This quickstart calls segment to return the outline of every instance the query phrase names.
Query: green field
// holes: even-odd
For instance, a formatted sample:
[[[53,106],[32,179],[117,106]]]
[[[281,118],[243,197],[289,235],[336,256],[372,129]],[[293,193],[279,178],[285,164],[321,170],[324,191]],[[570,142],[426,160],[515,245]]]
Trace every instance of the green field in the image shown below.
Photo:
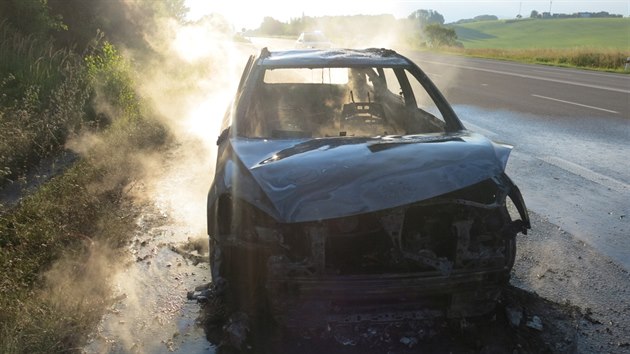
[[[476,22],[453,26],[457,32],[458,40],[463,43],[465,48],[525,49],[532,48],[551,48],[555,49],[570,48],[614,49],[630,52],[630,18],[603,18],[583,19],[572,18],[570,19],[537,19],[507,20]]]

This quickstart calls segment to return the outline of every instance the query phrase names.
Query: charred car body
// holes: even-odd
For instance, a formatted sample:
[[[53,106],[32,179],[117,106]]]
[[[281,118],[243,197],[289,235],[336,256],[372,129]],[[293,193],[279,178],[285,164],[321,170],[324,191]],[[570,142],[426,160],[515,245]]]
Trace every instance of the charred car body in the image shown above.
[[[407,58],[386,49],[346,50],[301,50],[271,53],[264,48],[258,57],[250,57],[232,105],[225,115],[220,136],[215,177],[208,196],[208,231],[210,238],[212,277],[227,285],[229,300],[247,309],[268,309],[275,319],[287,325],[312,326],[334,322],[387,321],[441,316],[454,317],[480,315],[492,310],[503,286],[507,283],[515,257],[515,236],[531,227],[520,192],[504,171],[511,147],[493,143],[480,135],[466,130],[448,103],[422,70]],[[513,220],[506,206],[508,198],[515,206],[521,219]]]

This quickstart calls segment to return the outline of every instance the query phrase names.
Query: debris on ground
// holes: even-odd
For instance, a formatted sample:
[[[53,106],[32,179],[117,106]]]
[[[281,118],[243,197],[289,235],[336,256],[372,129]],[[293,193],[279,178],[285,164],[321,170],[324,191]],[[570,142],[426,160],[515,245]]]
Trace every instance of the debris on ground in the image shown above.
[[[412,351],[447,352],[495,352],[528,353],[536,352],[571,353],[576,349],[577,323],[581,314],[577,308],[546,301],[535,294],[513,287],[507,289],[494,312],[483,316],[459,319],[438,318],[434,319],[397,321],[384,323],[359,323],[349,324],[331,323],[324,328],[314,328],[295,333],[289,328],[278,328],[268,319],[251,320],[245,313],[237,312],[226,315],[226,305],[217,291],[224,286],[210,283],[199,287],[188,293],[188,299],[200,302],[204,309],[207,336],[210,341],[222,347],[230,347],[239,351],[250,350],[255,352],[286,353],[299,352],[303,354],[324,352],[347,353],[408,353]],[[543,327],[544,318],[552,320],[553,324]],[[198,301],[200,297],[207,297],[207,302]]]
[[[543,326],[542,321],[539,316],[534,316],[530,319],[532,320],[527,321],[526,326],[533,329],[540,331],[544,330],[543,329]]]
[[[195,265],[205,262],[206,263],[208,262],[208,258],[207,254],[200,254],[195,251],[191,252],[184,246],[169,245],[170,251],[172,251],[191,261]]]
[[[505,307],[507,317],[511,326],[515,328],[519,327],[520,324],[523,316],[522,310],[517,308],[513,308],[509,306]]]

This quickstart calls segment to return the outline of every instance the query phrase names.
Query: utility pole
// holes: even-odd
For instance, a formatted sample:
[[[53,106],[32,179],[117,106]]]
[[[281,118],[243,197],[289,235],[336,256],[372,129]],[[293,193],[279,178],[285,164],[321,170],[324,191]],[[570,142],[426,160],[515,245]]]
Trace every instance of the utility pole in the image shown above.
[[[549,11],[550,16],[551,16],[552,6],[552,0],[550,0],[550,4]]]
[[[521,15],[522,5],[522,0],[519,4],[519,8],[518,15]]]

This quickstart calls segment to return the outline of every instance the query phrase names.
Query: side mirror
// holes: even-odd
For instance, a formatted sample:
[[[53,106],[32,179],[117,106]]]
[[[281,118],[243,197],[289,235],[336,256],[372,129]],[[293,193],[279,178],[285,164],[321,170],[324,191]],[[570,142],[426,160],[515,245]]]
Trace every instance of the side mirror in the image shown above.
[[[227,138],[229,134],[229,127],[225,129],[224,129],[218,137],[217,140],[216,145],[219,145],[224,142]]]

